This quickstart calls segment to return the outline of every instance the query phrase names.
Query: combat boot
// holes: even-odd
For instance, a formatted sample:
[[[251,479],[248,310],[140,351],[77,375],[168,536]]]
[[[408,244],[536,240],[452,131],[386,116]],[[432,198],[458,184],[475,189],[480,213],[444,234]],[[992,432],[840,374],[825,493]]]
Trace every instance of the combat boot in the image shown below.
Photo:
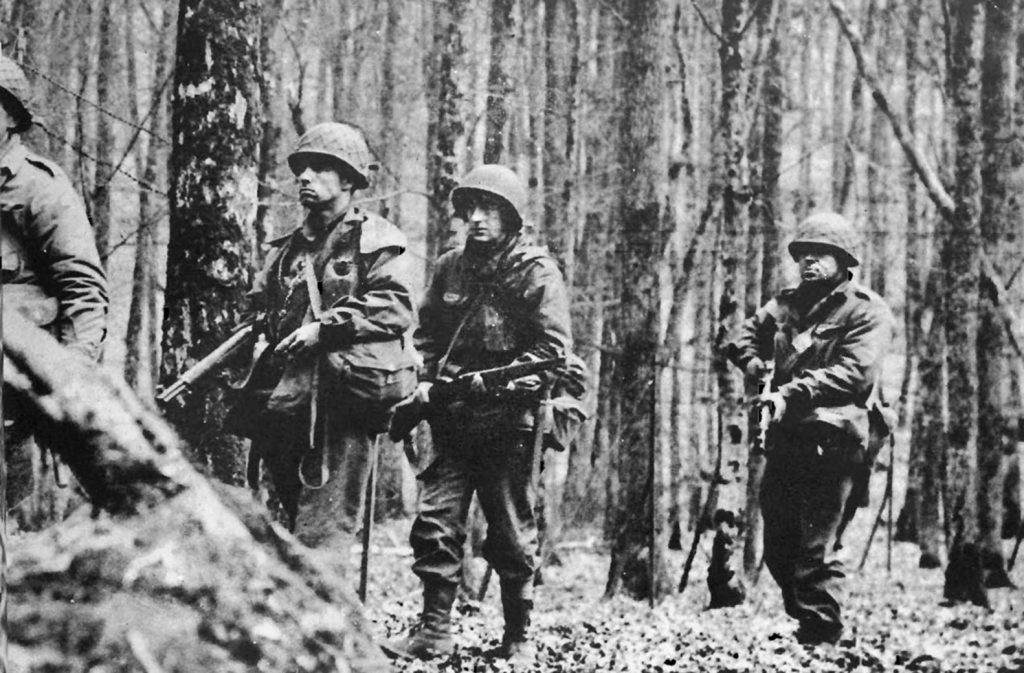
[[[522,597],[517,593],[502,591],[502,602],[505,626],[501,645],[498,649],[497,656],[508,661],[514,670],[525,670],[530,668],[536,663],[537,657],[536,645],[529,640],[530,613],[533,607],[533,601]]]
[[[449,656],[453,650],[453,643],[451,635],[451,611],[456,596],[457,584],[426,583],[423,590],[423,608],[419,621],[410,630],[406,637],[385,642],[381,647],[387,655],[394,658],[415,659],[425,660],[440,656]]]

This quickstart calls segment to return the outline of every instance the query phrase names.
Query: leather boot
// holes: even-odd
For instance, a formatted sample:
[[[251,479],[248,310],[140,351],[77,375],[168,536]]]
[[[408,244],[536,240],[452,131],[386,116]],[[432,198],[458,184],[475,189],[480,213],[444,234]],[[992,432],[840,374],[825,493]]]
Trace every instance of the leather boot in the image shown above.
[[[381,647],[387,655],[394,658],[415,659],[427,660],[434,657],[451,655],[453,648],[453,642],[451,636],[451,610],[456,596],[457,584],[426,583],[423,592],[423,608],[419,621],[410,630],[406,637],[385,642]]]
[[[499,657],[508,660],[514,669],[519,668],[525,669],[533,666],[537,659],[537,652],[536,645],[529,640],[530,613],[533,607],[533,600],[522,597],[518,592],[510,592],[502,591],[502,602],[505,626],[502,643],[497,653]]]

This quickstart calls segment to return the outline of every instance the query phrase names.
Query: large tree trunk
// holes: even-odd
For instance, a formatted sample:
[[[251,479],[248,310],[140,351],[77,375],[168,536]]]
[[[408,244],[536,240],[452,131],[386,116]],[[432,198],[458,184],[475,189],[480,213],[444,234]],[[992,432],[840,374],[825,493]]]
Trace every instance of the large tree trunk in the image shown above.
[[[224,487],[225,500],[184,460],[178,439],[166,424],[133,395],[127,385],[59,346],[51,337],[18,316],[4,317],[4,381],[35,418],[37,431],[71,467],[94,506],[106,512],[95,516],[86,508],[46,532],[20,537],[10,574],[12,663],[23,672],[92,670],[96,661],[135,662],[141,669],[172,672],[274,670],[335,671],[382,671],[387,669],[344,579],[331,573],[321,557],[311,554],[268,518],[246,493]]]
[[[228,336],[237,325],[248,285],[257,196],[256,157],[260,137],[258,83],[263,75],[259,70],[260,4],[251,0],[184,0],[180,3],[172,119],[174,145],[171,152],[170,232],[161,378],[168,383]],[[218,431],[226,409],[223,386],[202,383],[182,409],[170,410],[169,416],[192,448],[196,460],[210,467],[217,478],[241,484],[243,470],[242,441]]]
[[[952,102],[956,150],[955,169],[955,210],[944,245],[942,260],[946,275],[946,309],[942,317],[947,341],[946,357],[949,373],[949,406],[950,414],[946,493],[944,503],[949,529],[949,560],[946,572],[944,595],[949,600],[967,600],[987,606],[988,600],[983,584],[978,513],[978,356],[980,245],[978,217],[979,213],[981,153],[979,107],[979,61],[977,52],[982,4],[979,0],[962,0],[954,5],[949,74],[950,98]]]
[[[616,85],[620,92],[619,155],[622,163],[619,210],[620,231],[619,248],[622,263],[620,325],[622,352],[616,371],[616,384],[624,402],[619,451],[618,475],[622,494],[616,513],[616,532],[606,594],[613,595],[623,583],[635,595],[656,600],[669,591],[664,555],[668,539],[661,476],[665,448],[657,444],[657,427],[668,420],[656,417],[658,339],[663,332],[661,322],[659,277],[653,261],[663,258],[671,223],[667,197],[668,154],[663,131],[666,118],[663,63],[669,14],[663,1],[631,0],[625,4],[620,45],[625,44]]]
[[[983,243],[999,276],[1010,277],[1020,265],[1020,219],[1014,219],[1011,200],[1017,198],[1010,181],[1014,146],[1005,140],[1013,135],[1013,82],[1016,2],[1005,3],[986,2],[981,88],[981,114],[983,158],[981,170],[982,192],[980,224]],[[1009,340],[997,308],[998,297],[986,287],[980,298],[980,318],[978,338],[979,404],[979,517],[982,557],[986,586],[1003,587],[1012,585],[1007,572],[1002,548],[1003,512],[1007,457],[1017,449],[1015,439],[1007,431],[1006,409],[1015,406],[1011,397],[1011,372],[1014,366],[1009,349]]]

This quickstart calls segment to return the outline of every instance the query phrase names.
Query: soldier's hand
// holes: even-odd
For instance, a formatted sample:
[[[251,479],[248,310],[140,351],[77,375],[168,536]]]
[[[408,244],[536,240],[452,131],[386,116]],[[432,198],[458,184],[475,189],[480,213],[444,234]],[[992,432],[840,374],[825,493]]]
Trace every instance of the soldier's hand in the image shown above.
[[[753,379],[756,378],[761,378],[767,370],[767,365],[761,358],[754,356],[747,364],[745,370],[746,376]]]
[[[287,336],[278,343],[275,349],[276,353],[292,356],[292,357],[299,356],[312,351],[318,345],[320,325],[317,321],[300,327]]]
[[[760,395],[760,400],[763,405],[768,408],[771,414],[770,423],[777,423],[781,421],[786,411],[786,401],[784,396],[778,392],[768,392]]]
[[[430,391],[434,384],[433,382],[426,381],[422,381],[417,384],[417,387],[413,395],[413,401],[428,405],[430,401]]]

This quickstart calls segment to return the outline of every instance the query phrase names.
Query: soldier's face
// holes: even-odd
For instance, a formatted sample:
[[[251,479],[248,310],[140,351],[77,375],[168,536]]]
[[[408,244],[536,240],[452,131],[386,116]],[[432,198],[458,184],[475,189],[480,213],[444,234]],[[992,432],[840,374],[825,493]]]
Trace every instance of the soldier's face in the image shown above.
[[[341,174],[332,160],[315,156],[303,157],[297,164],[296,180],[299,188],[299,199],[303,206],[312,210],[333,210],[347,206],[351,199],[353,187],[352,182]]]
[[[502,210],[500,202],[485,195],[473,199],[468,205],[466,214],[467,224],[467,240],[480,244],[492,244],[502,239],[505,235]]]
[[[840,275],[841,266],[836,257],[825,248],[820,249],[811,247],[801,251],[797,258],[802,282],[828,281],[836,278]]]

